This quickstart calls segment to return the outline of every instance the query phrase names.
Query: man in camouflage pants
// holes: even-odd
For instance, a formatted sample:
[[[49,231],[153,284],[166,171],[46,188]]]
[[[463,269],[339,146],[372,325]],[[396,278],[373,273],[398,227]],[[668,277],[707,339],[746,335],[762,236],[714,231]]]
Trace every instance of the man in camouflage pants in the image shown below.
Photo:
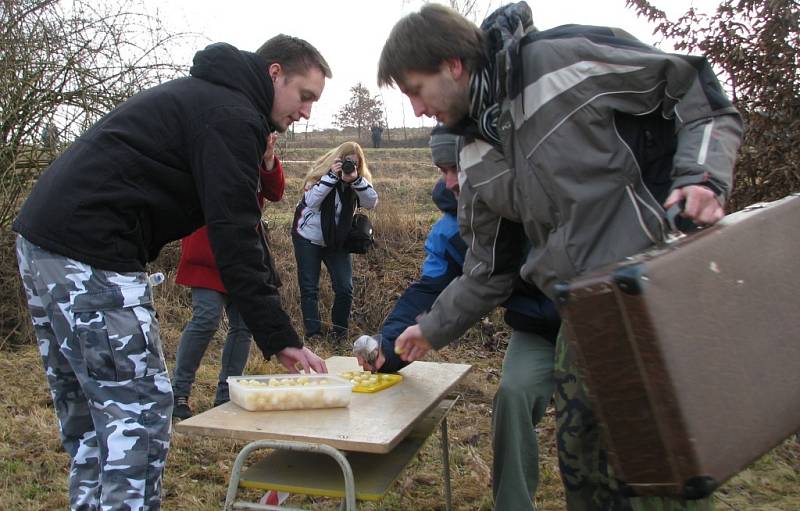
[[[330,70],[322,55],[306,41],[278,34],[253,53],[219,42],[197,53],[189,76],[173,80],[132,96],[80,136],[40,177],[14,222],[20,271],[60,426],[63,445],[70,457],[69,503],[72,510],[160,510],[162,478],[170,442],[173,395],[164,359],[146,267],[165,245],[207,225],[216,263],[229,294],[266,359],[274,355],[287,369],[326,372],[325,362],[303,345],[281,305],[265,238],[261,231],[261,211],[257,199],[260,165],[271,133],[286,130],[293,121],[309,117],[312,104],[319,99]]]
[[[19,237],[17,247],[20,272],[61,431],[62,444],[71,457],[69,488],[71,509],[98,509],[101,472],[103,481],[104,509],[133,509],[132,502],[141,502],[146,509],[158,508],[162,473],[170,441],[172,394],[152,302],[152,291],[145,272],[122,273],[100,270],[78,261],[49,252]]]

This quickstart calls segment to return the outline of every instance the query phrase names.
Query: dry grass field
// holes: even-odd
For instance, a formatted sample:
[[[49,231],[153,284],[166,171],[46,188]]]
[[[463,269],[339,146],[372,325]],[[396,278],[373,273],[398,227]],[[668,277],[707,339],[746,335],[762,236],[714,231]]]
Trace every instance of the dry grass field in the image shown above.
[[[0,379],[4,383],[0,395],[0,508],[11,511],[67,509],[66,477],[68,458],[61,448],[52,404],[26,315],[21,306],[10,232],[4,231],[0,248]],[[422,244],[429,227],[438,215],[430,200],[430,191],[438,176],[429,162],[427,149],[367,150],[381,202],[372,215],[379,245],[371,253],[354,257],[354,281],[353,335],[376,331],[399,293],[417,276],[423,255]],[[475,367],[459,390],[463,398],[449,419],[454,502],[457,510],[492,510],[490,470],[492,456],[490,431],[491,401],[499,378],[508,332],[497,312],[472,329],[456,344],[430,356],[434,360],[472,363]],[[221,509],[232,462],[244,442],[203,439],[175,433],[165,472],[163,508],[168,511],[201,511]],[[792,437],[728,483],[716,494],[716,508],[723,511],[799,511],[800,503],[800,442]],[[438,438],[433,436],[416,460],[405,471],[387,497],[377,504],[364,504],[363,510],[443,510]],[[282,300],[296,326],[300,327],[299,301],[289,227],[307,164],[286,163],[287,189],[283,202],[266,206],[265,216],[270,222],[275,255],[283,279]],[[164,272],[167,281],[156,288],[157,306],[168,365],[171,370],[181,330],[190,316],[190,296],[188,290],[173,284],[179,245],[168,246],[149,270]],[[554,423],[552,409],[540,426],[541,484],[536,500],[540,510],[559,511],[564,509],[553,439]],[[200,367],[191,403],[196,412],[206,410],[212,403],[224,331],[220,331]],[[337,500],[292,496],[290,504],[320,510],[339,509]],[[252,374],[282,371],[273,363],[266,363],[254,346],[245,372]],[[343,353],[347,349],[324,339],[310,346],[323,357]],[[324,150],[286,149],[285,161],[309,161]],[[332,296],[326,274],[322,276],[321,307],[328,311]]]

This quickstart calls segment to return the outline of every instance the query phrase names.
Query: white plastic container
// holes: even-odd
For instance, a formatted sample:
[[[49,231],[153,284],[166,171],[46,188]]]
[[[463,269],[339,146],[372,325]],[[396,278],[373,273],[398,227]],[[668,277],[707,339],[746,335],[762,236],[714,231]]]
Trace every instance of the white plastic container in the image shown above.
[[[286,375],[236,376],[227,378],[231,401],[249,411],[259,411],[305,409],[344,407],[348,406],[352,395],[352,384],[342,378],[328,374],[298,375]]]

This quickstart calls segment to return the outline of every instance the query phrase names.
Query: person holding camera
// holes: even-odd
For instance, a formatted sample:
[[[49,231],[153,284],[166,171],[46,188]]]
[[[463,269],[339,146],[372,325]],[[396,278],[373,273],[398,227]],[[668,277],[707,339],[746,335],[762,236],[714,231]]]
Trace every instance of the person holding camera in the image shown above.
[[[318,304],[320,265],[324,263],[330,275],[334,298],[331,314],[334,338],[341,339],[346,337],[352,301],[352,263],[351,256],[345,245],[356,207],[371,209],[377,205],[378,196],[370,182],[372,178],[361,146],[355,142],[345,142],[316,160],[307,174],[304,183],[304,193],[296,208],[292,229],[292,237],[297,264],[298,282],[301,298],[301,308],[306,338],[323,335]]]

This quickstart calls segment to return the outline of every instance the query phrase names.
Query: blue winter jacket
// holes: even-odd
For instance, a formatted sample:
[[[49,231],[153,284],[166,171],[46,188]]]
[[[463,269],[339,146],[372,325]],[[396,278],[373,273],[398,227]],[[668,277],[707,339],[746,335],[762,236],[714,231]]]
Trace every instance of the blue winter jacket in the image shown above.
[[[443,213],[442,217],[433,225],[424,245],[426,254],[420,279],[414,282],[405,290],[384,322],[380,334],[385,361],[380,372],[396,372],[407,364],[394,351],[395,340],[407,327],[416,323],[418,315],[429,310],[438,296],[450,282],[462,274],[466,243],[460,238],[457,217],[457,198],[444,186],[444,181],[440,180],[433,189],[432,197],[434,202]],[[553,303],[538,290],[521,282],[514,294],[505,304],[505,320],[512,328],[536,333],[554,341],[560,324],[560,319]]]

